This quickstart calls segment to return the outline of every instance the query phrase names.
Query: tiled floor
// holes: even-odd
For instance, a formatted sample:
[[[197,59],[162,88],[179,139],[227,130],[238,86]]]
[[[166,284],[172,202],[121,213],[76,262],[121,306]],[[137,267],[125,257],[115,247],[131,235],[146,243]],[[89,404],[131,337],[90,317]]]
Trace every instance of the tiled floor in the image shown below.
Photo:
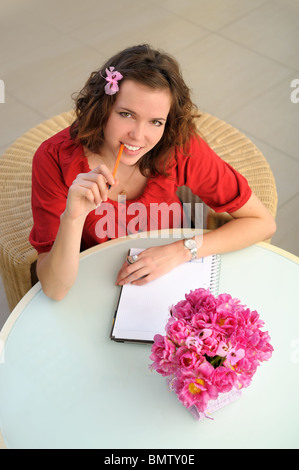
[[[299,204],[299,103],[291,103],[291,81],[299,76],[299,0],[168,0],[44,0],[1,0],[0,13],[0,78],[5,84],[5,103],[0,103],[0,153],[20,135],[43,120],[72,108],[71,94],[81,88],[91,71],[98,67],[107,57],[128,45],[147,42],[164,49],[177,57],[181,64],[186,81],[192,89],[194,99],[200,108],[229,122],[250,137],[263,152],[273,170],[277,185],[279,198],[277,220],[278,230],[271,242],[299,256],[298,230],[299,226],[298,208]],[[9,314],[3,289],[0,289],[0,328]]]

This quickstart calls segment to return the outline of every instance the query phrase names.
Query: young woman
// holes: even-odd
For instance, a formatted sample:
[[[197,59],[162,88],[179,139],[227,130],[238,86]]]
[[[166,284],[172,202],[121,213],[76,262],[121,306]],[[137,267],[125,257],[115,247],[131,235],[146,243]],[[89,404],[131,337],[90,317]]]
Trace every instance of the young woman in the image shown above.
[[[46,295],[57,300],[62,299],[74,283],[78,269],[80,251],[130,232],[129,227],[136,225],[136,209],[143,210],[143,220],[139,220],[138,230],[149,230],[153,221],[151,208],[162,203],[168,207],[177,204],[182,209],[176,193],[178,186],[186,185],[208,205],[218,212],[229,212],[234,219],[218,229],[204,234],[202,239],[178,240],[165,246],[148,248],[136,258],[127,260],[120,268],[116,281],[120,285],[130,282],[139,285],[149,282],[192,258],[239,249],[272,236],[275,230],[275,220],[252,192],[245,178],[218,157],[196,133],[197,110],[190,98],[190,92],[181,75],[177,62],[167,54],[154,50],[147,44],[126,49],[113,57],[99,70],[92,73],[85,86],[76,99],[76,120],[71,126],[44,142],[33,157],[32,204],[34,223],[30,236],[31,243],[38,251],[37,273]],[[115,179],[112,173],[121,143],[124,147]],[[179,219],[173,215],[168,222],[170,229],[183,221],[180,213]],[[155,228],[163,228],[161,217],[154,221]]]

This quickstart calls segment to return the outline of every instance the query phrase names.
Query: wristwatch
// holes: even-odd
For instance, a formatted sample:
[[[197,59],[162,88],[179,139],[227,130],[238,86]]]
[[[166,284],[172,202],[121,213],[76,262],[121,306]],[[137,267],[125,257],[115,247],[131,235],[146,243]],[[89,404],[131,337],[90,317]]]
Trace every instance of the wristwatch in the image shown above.
[[[184,239],[184,247],[190,251],[191,255],[191,260],[195,259],[197,256],[197,244],[194,238],[189,238],[191,239]]]

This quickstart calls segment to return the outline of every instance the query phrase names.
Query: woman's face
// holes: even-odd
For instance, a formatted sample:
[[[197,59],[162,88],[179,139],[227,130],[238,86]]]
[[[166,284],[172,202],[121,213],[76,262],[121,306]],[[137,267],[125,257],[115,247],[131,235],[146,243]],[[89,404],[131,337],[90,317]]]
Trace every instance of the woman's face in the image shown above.
[[[159,89],[153,89],[130,80],[127,80],[120,84],[120,89],[104,130],[105,143],[101,150],[101,154],[110,158],[116,158],[121,143],[125,144],[121,159],[121,163],[127,165],[134,165],[142,156],[148,152],[158,143],[162,136],[164,131],[167,118],[171,104],[171,98],[169,90]]]

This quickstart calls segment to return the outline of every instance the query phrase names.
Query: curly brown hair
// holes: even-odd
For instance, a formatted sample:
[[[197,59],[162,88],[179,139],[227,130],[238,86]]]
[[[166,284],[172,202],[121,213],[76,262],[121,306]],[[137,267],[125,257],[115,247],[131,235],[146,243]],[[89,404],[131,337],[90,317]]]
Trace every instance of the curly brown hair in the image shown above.
[[[107,83],[104,76],[106,68],[113,67],[124,76],[119,83],[120,88],[124,80],[131,80],[155,89],[166,89],[170,90],[172,101],[163,136],[154,148],[139,160],[139,169],[144,175],[167,174],[167,168],[177,147],[185,149],[191,135],[196,134],[195,118],[199,116],[197,108],[190,99],[190,91],[184,81],[177,61],[168,54],[158,50],[154,50],[151,46],[146,44],[127,48],[112,57],[98,70],[91,74],[84,87],[75,98],[75,105],[76,119],[71,128],[71,137],[85,146],[94,153],[98,153],[104,141],[104,130],[117,95],[106,95],[104,88]]]

